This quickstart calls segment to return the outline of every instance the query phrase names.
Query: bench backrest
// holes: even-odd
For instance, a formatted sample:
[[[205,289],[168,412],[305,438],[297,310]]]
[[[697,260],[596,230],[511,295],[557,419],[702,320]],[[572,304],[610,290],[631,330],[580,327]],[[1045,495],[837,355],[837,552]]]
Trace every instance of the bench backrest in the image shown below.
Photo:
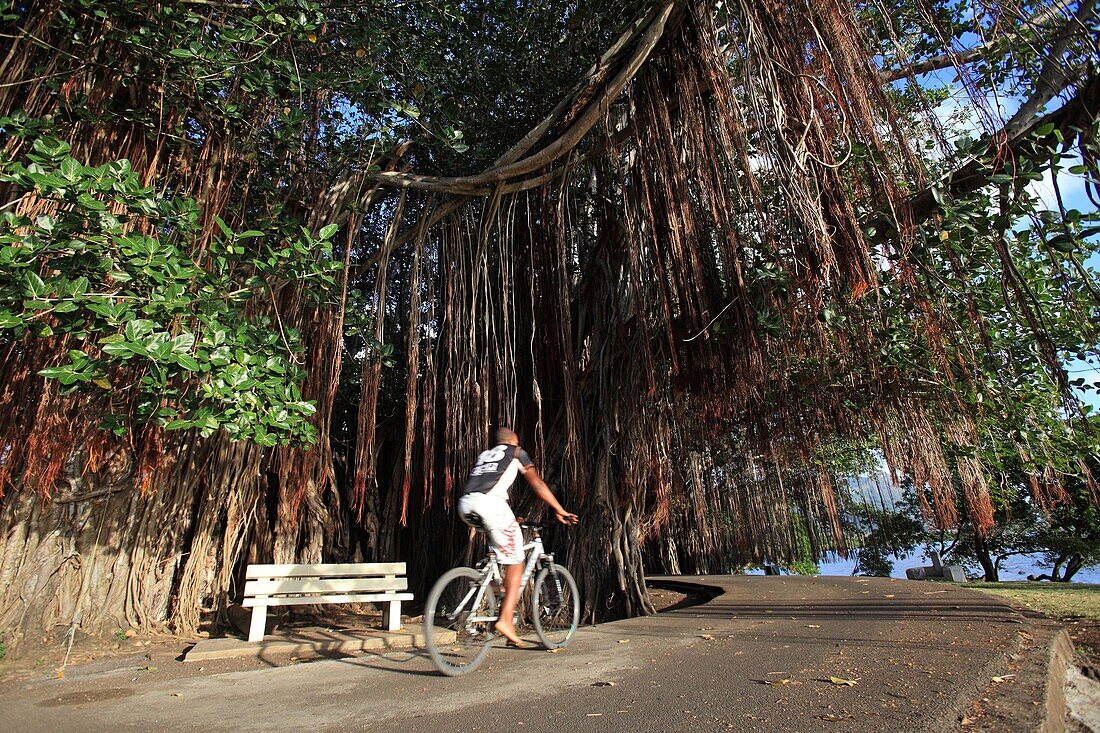
[[[408,587],[405,572],[405,563],[335,563],[331,564],[279,564],[251,565],[247,566],[244,599],[264,597],[376,593],[403,591]]]

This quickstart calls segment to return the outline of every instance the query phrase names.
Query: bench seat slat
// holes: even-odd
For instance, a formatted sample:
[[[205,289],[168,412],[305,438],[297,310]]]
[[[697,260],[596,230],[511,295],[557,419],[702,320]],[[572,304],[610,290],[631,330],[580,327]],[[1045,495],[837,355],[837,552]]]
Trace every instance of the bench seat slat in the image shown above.
[[[408,581],[405,577],[375,578],[362,578],[296,579],[266,579],[247,581],[244,590],[245,597],[282,595],[284,594],[353,593],[369,591],[380,592],[392,592],[403,591],[408,588]]]
[[[320,577],[334,577],[388,575],[404,575],[406,571],[406,564],[402,562],[393,563],[341,563],[319,564],[251,564],[246,567],[246,580],[256,579],[303,576]]]
[[[293,605],[359,603],[389,601],[412,601],[414,596],[410,593],[393,593],[389,594],[336,594],[287,597],[283,596],[250,598],[245,598],[242,603],[243,607],[264,606],[282,606]]]

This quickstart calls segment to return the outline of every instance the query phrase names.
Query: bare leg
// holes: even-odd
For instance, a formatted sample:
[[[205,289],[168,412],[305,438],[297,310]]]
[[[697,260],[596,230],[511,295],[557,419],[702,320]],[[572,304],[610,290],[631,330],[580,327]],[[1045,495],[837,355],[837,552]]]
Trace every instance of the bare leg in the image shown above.
[[[518,602],[523,569],[523,564],[504,565],[504,575],[505,595],[501,605],[498,619],[495,625],[496,630],[514,644],[521,647],[525,645],[519,637],[513,623],[513,619]]]

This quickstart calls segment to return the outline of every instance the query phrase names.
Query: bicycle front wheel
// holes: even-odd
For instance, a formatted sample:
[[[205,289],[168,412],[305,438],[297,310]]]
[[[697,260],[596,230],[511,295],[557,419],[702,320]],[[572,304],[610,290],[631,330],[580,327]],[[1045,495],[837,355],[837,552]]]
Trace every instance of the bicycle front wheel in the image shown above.
[[[553,649],[565,646],[572,637],[578,626],[580,610],[580,598],[576,583],[571,574],[565,567],[555,564],[539,571],[536,577],[533,598],[532,620],[538,638],[547,649]]]
[[[497,599],[491,588],[482,586],[483,576],[472,568],[460,567],[448,571],[435,583],[426,602],[424,618],[425,643],[431,659],[439,671],[448,676],[461,676],[475,669],[484,658],[494,637],[493,625],[497,616]]]

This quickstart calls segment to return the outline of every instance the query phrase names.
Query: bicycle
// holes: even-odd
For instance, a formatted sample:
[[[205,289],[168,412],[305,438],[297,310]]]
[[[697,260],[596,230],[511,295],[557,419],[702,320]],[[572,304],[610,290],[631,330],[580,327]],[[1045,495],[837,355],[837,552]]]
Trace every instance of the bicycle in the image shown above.
[[[459,567],[449,570],[434,585],[427,598],[424,617],[425,643],[431,659],[440,672],[448,676],[460,676],[475,670],[485,657],[493,640],[498,636],[494,628],[503,591],[503,581],[495,554],[491,551],[475,568]],[[524,522],[520,527],[531,532],[531,538],[523,547],[526,559],[520,586],[528,601],[534,630],[544,647],[550,650],[565,647],[577,629],[580,611],[580,601],[576,583],[568,569],[554,562],[552,555],[545,552],[539,532],[542,525]],[[437,643],[439,631],[455,633],[454,643]],[[537,566],[533,590],[527,598],[527,583]],[[524,604],[522,599],[517,611],[517,622]]]

